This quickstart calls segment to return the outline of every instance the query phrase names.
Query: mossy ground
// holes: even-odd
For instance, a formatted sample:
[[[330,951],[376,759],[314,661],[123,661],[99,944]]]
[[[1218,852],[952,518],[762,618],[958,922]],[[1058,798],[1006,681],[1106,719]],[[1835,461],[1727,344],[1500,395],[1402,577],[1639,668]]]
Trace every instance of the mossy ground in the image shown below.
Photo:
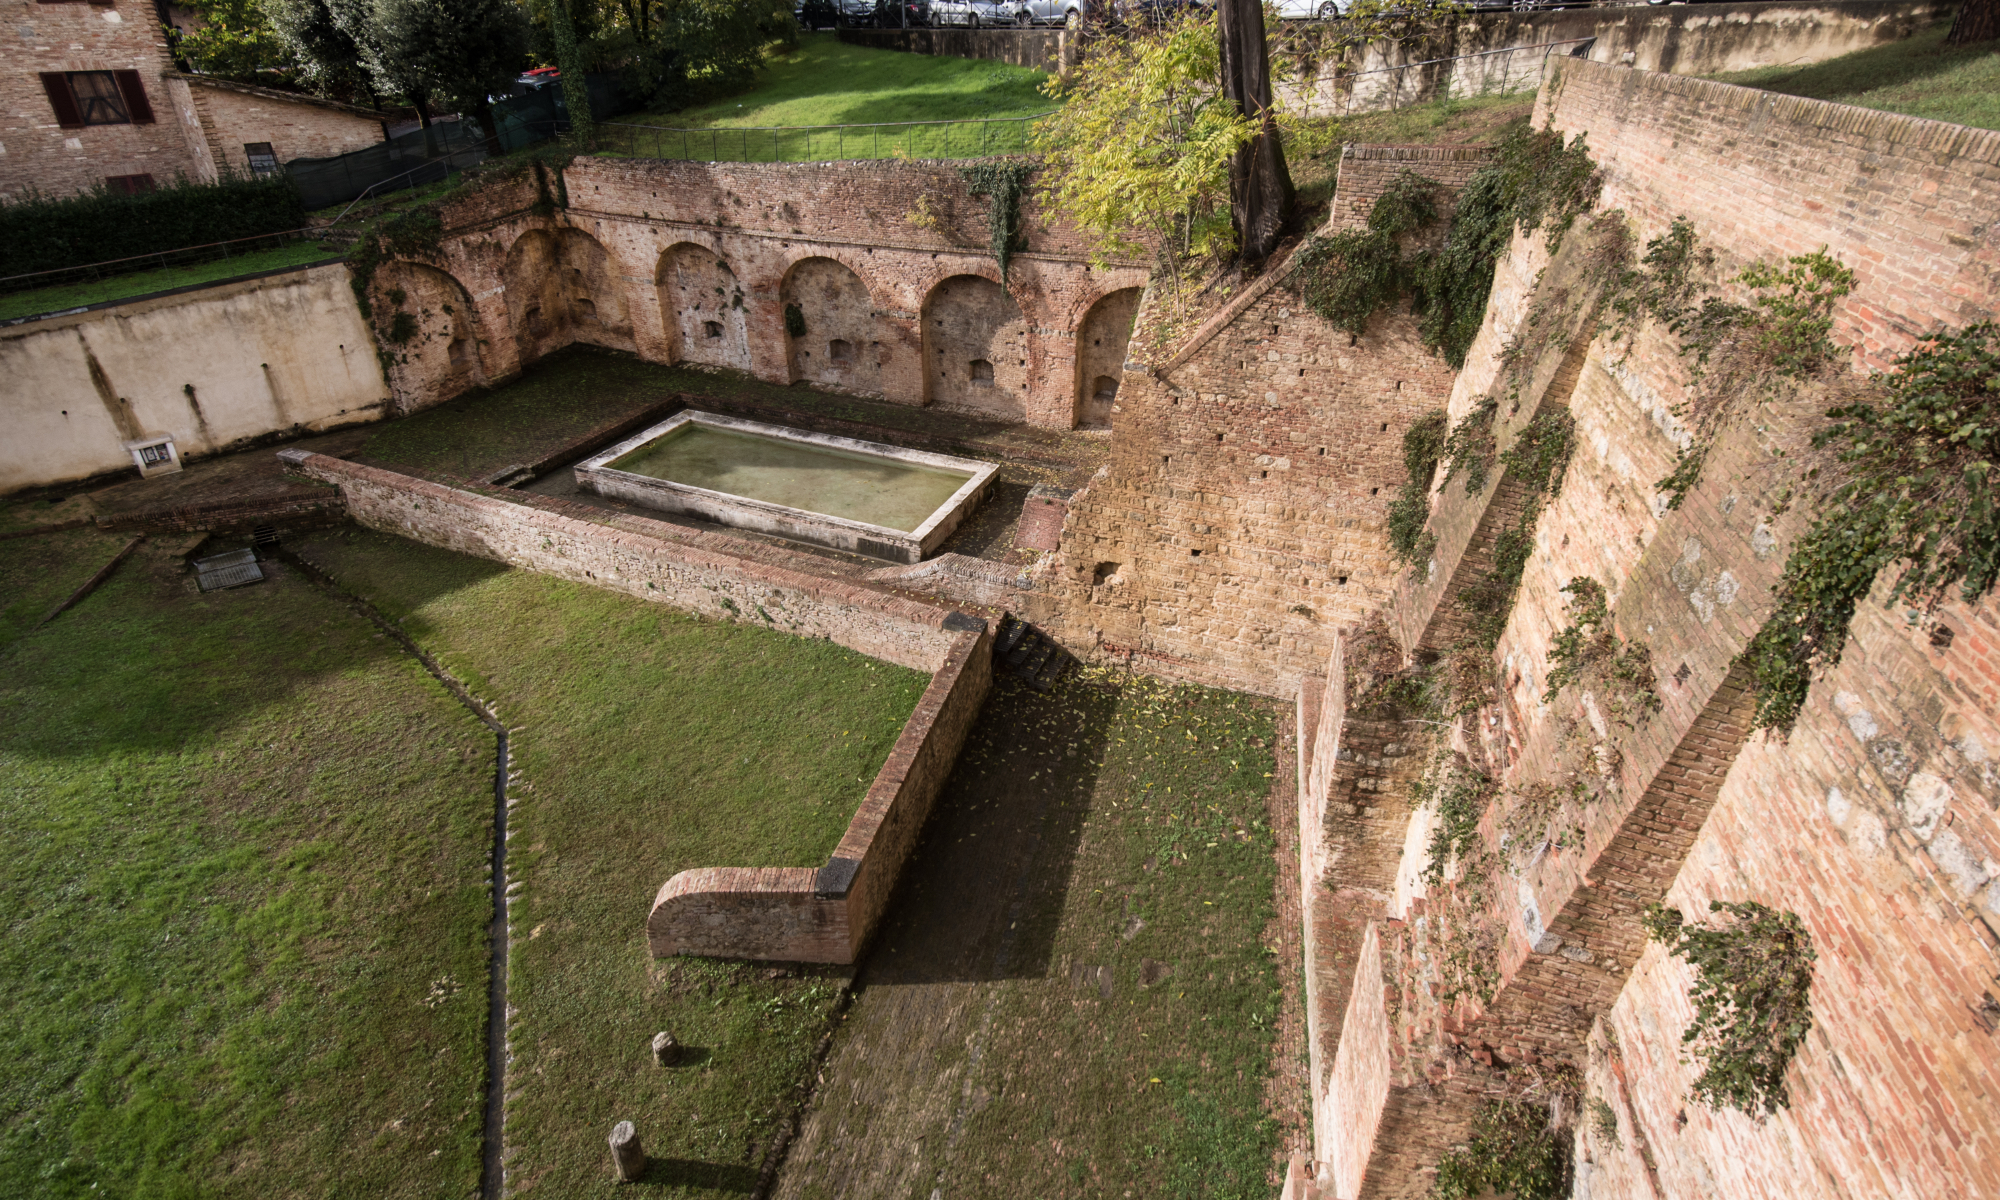
[[[178,558],[151,543],[126,560],[100,589],[44,627],[23,631],[17,610],[39,621],[47,597],[73,590],[125,540],[88,530],[0,541],[0,575],[10,596],[34,596],[8,607],[9,642],[0,657],[0,901],[0,978],[7,980],[0,1043],[10,1067],[0,1088],[0,1194],[25,1197],[184,1196],[468,1196],[478,1183],[486,985],[484,860],[490,840],[493,739],[430,677],[353,613],[281,566],[263,584],[201,596]]]
[[[940,801],[898,902],[871,955],[775,1194],[796,1199],[868,1195],[1270,1197],[1279,1127],[1263,1107],[1280,997],[1275,958],[1262,941],[1274,910],[1275,844],[1266,805],[1274,777],[1274,714],[1265,701],[1093,670],[1045,696],[1002,676]]]

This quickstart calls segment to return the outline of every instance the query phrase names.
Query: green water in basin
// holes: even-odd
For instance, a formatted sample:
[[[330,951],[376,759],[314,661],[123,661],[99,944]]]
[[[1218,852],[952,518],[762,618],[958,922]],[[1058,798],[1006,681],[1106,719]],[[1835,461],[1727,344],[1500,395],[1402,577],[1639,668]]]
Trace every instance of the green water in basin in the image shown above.
[[[972,477],[966,473],[923,467],[875,456],[689,423],[607,464],[612,469],[912,533]]]

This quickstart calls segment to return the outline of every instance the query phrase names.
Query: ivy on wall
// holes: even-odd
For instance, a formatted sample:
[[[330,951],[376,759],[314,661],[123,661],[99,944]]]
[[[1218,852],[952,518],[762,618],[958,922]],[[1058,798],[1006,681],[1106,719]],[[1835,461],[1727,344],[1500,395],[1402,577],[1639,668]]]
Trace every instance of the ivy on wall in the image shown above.
[[[1643,919],[1649,935],[1695,968],[1696,978],[1690,993],[1696,1015],[1682,1038],[1704,1068],[1691,1085],[1691,1097],[1710,1106],[1735,1108],[1753,1115],[1768,1114],[1790,1104],[1784,1075],[1813,1023],[1810,995],[1816,951],[1799,915],[1750,901],[1734,903],[1717,900],[1708,909],[1721,917],[1714,925],[1690,924],[1679,911],[1654,903]]]
[[[1007,278],[1011,256],[1021,243],[1020,201],[1034,167],[1033,163],[1011,160],[990,160],[959,168],[971,195],[989,197],[989,232],[990,248],[998,263],[1003,281]]]
[[[1407,565],[1416,566],[1422,563],[1435,545],[1435,537],[1424,530],[1430,511],[1429,500],[1432,478],[1443,453],[1448,420],[1444,410],[1433,410],[1417,420],[1404,434],[1402,450],[1406,476],[1397,496],[1387,510],[1387,532],[1392,551]]]
[[[1557,633],[1552,644],[1544,703],[1553,703],[1563,689],[1574,686],[1590,688],[1601,714],[1608,720],[1635,727],[1663,706],[1655,688],[1649,648],[1643,641],[1623,642],[1613,630],[1606,590],[1590,576],[1573,577],[1560,591],[1570,596],[1570,623]]]
[[[1405,170],[1371,209],[1366,228],[1313,238],[1295,257],[1295,277],[1302,299],[1323,319],[1358,338],[1372,315],[1409,299],[1426,345],[1458,370],[1481,324],[1498,260],[1517,230],[1524,235],[1546,228],[1553,251],[1576,220],[1596,203],[1602,185],[1582,134],[1567,142],[1555,129],[1534,130],[1523,124],[1510,132],[1458,196],[1456,209],[1440,243],[1433,247],[1417,243],[1438,221],[1434,182]]]
[[[1928,612],[1955,593],[1971,604],[2000,583],[2000,506],[1995,499],[1996,475],[2000,475],[2000,326],[1987,322],[1927,339],[1876,379],[1879,396],[1831,409],[1832,424],[1814,435],[1814,446],[1832,451],[1834,484],[1826,494],[1817,518],[1786,559],[1774,612],[1744,653],[1758,693],[1758,727],[1791,728],[1815,674],[1839,663],[1856,606],[1884,569],[1901,568],[1887,600]]]

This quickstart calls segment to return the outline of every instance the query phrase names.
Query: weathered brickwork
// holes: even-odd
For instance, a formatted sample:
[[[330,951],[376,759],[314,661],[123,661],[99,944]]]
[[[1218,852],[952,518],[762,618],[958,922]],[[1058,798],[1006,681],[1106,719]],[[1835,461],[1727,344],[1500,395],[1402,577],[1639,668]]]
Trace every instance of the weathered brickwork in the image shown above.
[[[505,379],[535,358],[577,341],[634,351],[648,360],[730,366],[774,382],[805,381],[910,404],[932,404],[1065,430],[1078,424],[1102,374],[1079,375],[1076,332],[1101,302],[1145,285],[1146,269],[1135,264],[1091,265],[1088,243],[1072,226],[1024,199],[1020,219],[1024,241],[1003,281],[988,244],[986,200],[972,197],[954,166],[894,162],[745,164],[579,158],[562,172],[566,210],[539,201],[557,185],[527,176],[447,208],[445,244],[424,266],[443,272],[471,303],[464,319],[427,304],[411,314],[424,327],[426,349],[399,351],[392,372],[405,411],[448,398],[476,378]],[[397,276],[385,268],[370,291],[381,311]],[[434,350],[460,343],[460,361]]]
[[[1790,740],[1748,734],[1750,701],[1737,656],[1771,611],[1770,589],[1808,513],[1777,513],[1786,460],[1831,396],[1814,392],[1763,410],[1716,441],[1701,483],[1674,512],[1655,489],[1689,435],[1674,417],[1689,380],[1673,340],[1655,327],[1624,343],[1597,336],[1582,354],[1547,352],[1522,406],[1566,392],[1578,433],[1566,483],[1543,513],[1516,603],[1493,659],[1499,696],[1451,736],[1498,779],[1503,793],[1581,770],[1597,795],[1575,813],[1576,839],[1515,847],[1495,889],[1497,991],[1491,1003],[1438,1007],[1411,923],[1427,915],[1419,877],[1429,829],[1422,810],[1394,840],[1403,858],[1390,908],[1372,929],[1383,961],[1390,1053],[1374,1014],[1345,1016],[1336,1134],[1320,1143],[1320,1180],[1344,1196],[1421,1196],[1439,1154],[1463,1137],[1478,1106],[1553,1060],[1585,1065],[1587,1087],[1620,1114],[1621,1143],[1581,1128],[1582,1187],[1590,1196],[1981,1195],[1992,1192],[1998,1121],[1991,1103],[2000,823],[1993,817],[1997,606],[1946,607],[1942,634],[1871,601],[1862,607],[1839,669],[1818,683]],[[1718,257],[1718,280],[1749,261],[1829,248],[1858,271],[1858,287],[1837,312],[1835,339],[1856,346],[1856,369],[1880,369],[1925,331],[1992,318],[2000,285],[1990,213],[2000,201],[2000,135],[1584,63],[1553,67],[1536,119],[1587,137],[1607,180],[1601,210],[1620,209],[1642,243],[1685,214]],[[1700,918],[1710,898],[1754,900],[1800,913],[1819,947],[1814,1034],[1790,1073],[1793,1108],[1762,1124],[1691,1102],[1679,1034],[1690,1018],[1687,966],[1648,945],[1637,916],[1661,898]],[[1546,695],[1552,638],[1571,620],[1564,583],[1588,574],[1608,590],[1619,638],[1648,646],[1657,713],[1619,717],[1599,684]],[[1433,502],[1438,562],[1403,582],[1390,618],[1410,647],[1442,649],[1458,637],[1447,618],[1506,502],[1504,478],[1474,498],[1454,484]],[[1515,241],[1448,409],[1457,420],[1504,387],[1494,357],[1524,323],[1537,283],[1561,276],[1541,236]],[[1356,1170],[1354,1129],[1376,1129],[1366,1163]],[[1501,846],[1491,815],[1482,836]]]
[[[649,945],[655,957],[684,953],[778,961],[848,964],[856,961],[886,909],[889,896],[991,685],[991,633],[982,628],[961,632],[925,692],[827,864],[820,868],[704,868],[680,872],[662,886],[647,919]]]
[[[1155,364],[1145,373],[1128,371],[1112,409],[1113,456],[1108,475],[1073,501],[1060,559],[1046,568],[1037,613],[1073,649],[1106,661],[1128,661],[1148,671],[1288,697],[1327,658],[1335,630],[1352,625],[1387,599],[1399,571],[1385,548],[1383,516],[1403,478],[1399,439],[1413,420],[1446,402],[1454,374],[1424,347],[1408,314],[1379,316],[1362,338],[1350,340],[1304,308],[1280,263],[1176,348],[1133,348],[1128,356]],[[1332,228],[1364,219],[1375,198],[1405,169],[1417,171],[1455,191],[1489,155],[1480,148],[1349,147],[1343,158]]]
[[[149,174],[162,183],[180,176],[196,177],[195,160],[163,72],[172,72],[164,36],[152,5],[128,0],[117,4],[39,3],[34,0],[7,0],[7,66],[0,78],[0,199],[14,199],[32,191],[55,196],[102,185],[109,176]],[[63,129],[39,77],[41,73],[94,72],[135,70],[151,110],[151,121]]]
[[[875,658],[928,672],[939,671],[957,636],[943,625],[948,611],[863,582],[806,574],[743,540],[532,494],[506,493],[505,499],[307,452],[280,451],[286,462],[306,476],[338,486],[351,518],[365,527],[725,620],[758,621],[805,637],[824,637]]]
[[[299,158],[329,157],[359,150],[383,141],[390,114],[331,101],[197,76],[183,76],[198,115],[214,172],[242,175],[252,170],[246,145],[267,142],[279,164]]]

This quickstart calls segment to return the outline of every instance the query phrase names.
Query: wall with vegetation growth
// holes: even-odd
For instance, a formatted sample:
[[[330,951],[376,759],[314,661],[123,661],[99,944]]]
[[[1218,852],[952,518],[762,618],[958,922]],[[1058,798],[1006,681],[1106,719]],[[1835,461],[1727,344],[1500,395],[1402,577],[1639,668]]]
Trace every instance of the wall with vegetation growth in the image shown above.
[[[1601,181],[1594,208],[1566,231],[1514,236],[1449,402],[1422,546],[1393,603],[1343,644],[1338,708],[1303,753],[1338,764],[1301,794],[1307,838],[1338,848],[1315,887],[1381,906],[1346,943],[1380,947],[1347,994],[1382,993],[1380,1013],[1350,1014],[1332,1061],[1374,1065],[1378,1073],[1325,1088],[1319,1174],[1343,1196],[1447,1198],[1501,1192],[1602,1197],[1980,1195],[2000,1189],[2000,1118],[1989,1101],[2000,970],[2000,717],[2000,601],[1990,592],[1892,599],[1893,565],[1857,594],[1790,717],[1770,699],[1787,677],[1758,647],[1795,636],[1779,608],[1817,530],[1875,494],[1839,498],[1807,472],[1853,470],[1815,442],[1836,409],[1909,403],[1909,356],[1930,337],[2000,316],[2000,238],[1987,216],[2000,204],[2000,134],[1586,61],[1560,61],[1544,83],[1535,120],[1585,140]],[[1507,506],[1528,426],[1541,413],[1567,422],[1566,455],[1525,522]],[[2000,423],[1976,378],[1962,385],[1955,435]],[[1399,780],[1377,752],[1386,718],[1425,763]],[[1511,576],[1496,589],[1506,534],[1523,531]],[[1384,813],[1409,813],[1393,832],[1355,828]],[[1358,1126],[1378,1131],[1363,1156],[1349,1135]],[[1341,796],[1343,770],[1370,780]],[[1859,562],[1857,541],[1829,566]],[[1380,855],[1400,860],[1385,887]]]

